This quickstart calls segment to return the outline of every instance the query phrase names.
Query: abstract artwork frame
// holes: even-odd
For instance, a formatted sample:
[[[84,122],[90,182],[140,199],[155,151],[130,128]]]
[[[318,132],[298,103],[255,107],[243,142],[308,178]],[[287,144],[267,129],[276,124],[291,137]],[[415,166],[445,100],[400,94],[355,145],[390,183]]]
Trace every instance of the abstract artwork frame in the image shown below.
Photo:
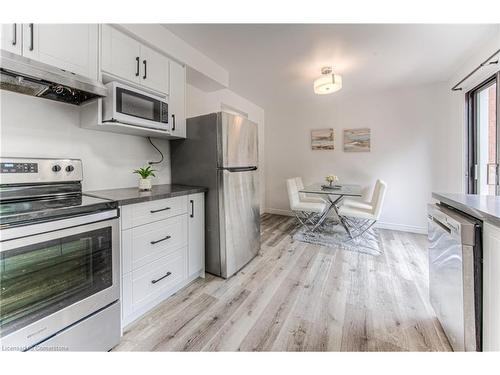
[[[371,132],[370,128],[354,128],[352,129],[344,129],[344,138],[343,140],[344,152],[370,152],[371,148]]]
[[[323,129],[315,129],[311,130],[311,150],[335,150],[335,133],[333,128],[325,128]]]

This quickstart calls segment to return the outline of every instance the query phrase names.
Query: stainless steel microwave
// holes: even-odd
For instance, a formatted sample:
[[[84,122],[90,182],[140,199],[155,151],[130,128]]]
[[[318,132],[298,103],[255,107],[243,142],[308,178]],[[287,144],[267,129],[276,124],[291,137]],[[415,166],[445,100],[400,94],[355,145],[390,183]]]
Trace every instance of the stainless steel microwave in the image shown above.
[[[115,122],[147,128],[169,131],[168,116],[168,105],[167,98],[155,95],[149,93],[118,82],[111,82],[106,85],[109,94],[103,98],[103,122]]]

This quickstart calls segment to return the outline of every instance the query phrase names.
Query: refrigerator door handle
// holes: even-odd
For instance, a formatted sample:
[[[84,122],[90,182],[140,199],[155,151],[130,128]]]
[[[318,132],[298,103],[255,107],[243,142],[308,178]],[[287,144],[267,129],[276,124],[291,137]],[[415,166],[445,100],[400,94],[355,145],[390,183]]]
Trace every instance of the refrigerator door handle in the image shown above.
[[[253,171],[257,170],[257,166],[252,166],[248,167],[232,167],[222,168],[223,170],[227,170],[230,172],[238,172]]]

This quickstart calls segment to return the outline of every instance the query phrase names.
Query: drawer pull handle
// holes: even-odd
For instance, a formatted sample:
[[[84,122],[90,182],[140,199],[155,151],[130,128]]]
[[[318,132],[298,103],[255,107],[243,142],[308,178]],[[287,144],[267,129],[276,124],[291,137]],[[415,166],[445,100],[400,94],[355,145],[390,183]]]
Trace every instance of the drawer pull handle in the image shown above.
[[[170,207],[166,207],[164,208],[155,210],[151,210],[150,213],[155,213],[168,210],[170,209]]]
[[[161,239],[154,241],[149,242],[153,245],[166,240],[170,239],[171,237],[172,236],[168,235],[167,236]]]
[[[165,275],[155,280],[152,280],[151,283],[154,284],[158,282],[171,275],[171,272],[167,272]]]

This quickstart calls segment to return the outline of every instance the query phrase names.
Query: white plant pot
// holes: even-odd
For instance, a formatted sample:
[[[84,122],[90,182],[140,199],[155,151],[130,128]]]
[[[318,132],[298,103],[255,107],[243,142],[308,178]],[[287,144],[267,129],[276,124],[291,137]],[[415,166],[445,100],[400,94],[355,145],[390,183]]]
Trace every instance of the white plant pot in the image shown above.
[[[144,191],[146,191],[151,190],[152,186],[152,184],[151,180],[147,178],[145,179],[141,178],[140,180],[139,178],[139,190]]]

